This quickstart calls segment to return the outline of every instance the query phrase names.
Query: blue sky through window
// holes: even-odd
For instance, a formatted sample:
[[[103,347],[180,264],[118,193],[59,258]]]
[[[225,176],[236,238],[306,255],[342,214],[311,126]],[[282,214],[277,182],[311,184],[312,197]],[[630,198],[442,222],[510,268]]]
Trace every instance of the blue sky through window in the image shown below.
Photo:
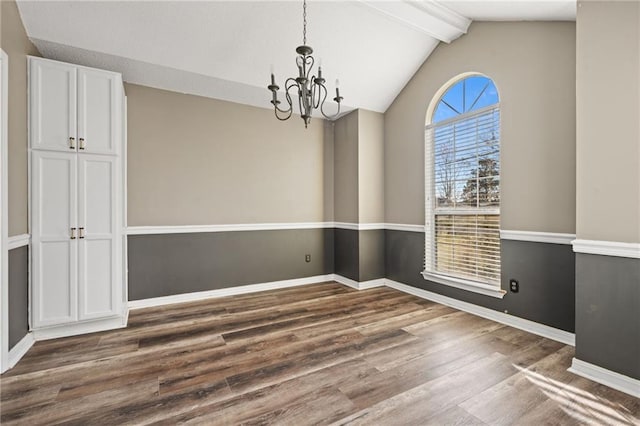
[[[439,102],[434,113],[432,123],[436,123],[465,113],[498,103],[499,99],[497,90],[493,82],[490,78],[483,76],[472,76],[461,80],[456,83],[447,90]]]

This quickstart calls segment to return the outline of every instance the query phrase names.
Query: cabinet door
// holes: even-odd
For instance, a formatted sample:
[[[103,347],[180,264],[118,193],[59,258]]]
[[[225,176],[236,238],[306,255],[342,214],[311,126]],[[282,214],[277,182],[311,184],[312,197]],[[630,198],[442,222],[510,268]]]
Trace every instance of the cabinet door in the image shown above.
[[[32,314],[33,328],[73,322],[77,320],[77,239],[72,239],[72,228],[76,227],[77,193],[76,179],[77,175],[77,154],[42,151],[32,151],[32,249],[33,263],[32,288],[33,292],[32,305]]]
[[[76,123],[76,67],[62,63],[34,58],[29,58],[30,88],[30,140],[32,149],[43,149],[61,151],[75,151],[77,146]]]
[[[79,226],[83,228],[78,241],[79,247],[79,320],[91,319],[120,314],[120,289],[118,285],[119,279],[116,262],[119,254],[116,227],[116,181],[117,159],[111,156],[79,154],[79,177],[78,181],[79,191]]]
[[[119,112],[120,107],[119,90],[123,86],[119,75],[104,71],[81,68],[78,71],[78,144],[80,152],[107,154],[116,154],[119,136]]]

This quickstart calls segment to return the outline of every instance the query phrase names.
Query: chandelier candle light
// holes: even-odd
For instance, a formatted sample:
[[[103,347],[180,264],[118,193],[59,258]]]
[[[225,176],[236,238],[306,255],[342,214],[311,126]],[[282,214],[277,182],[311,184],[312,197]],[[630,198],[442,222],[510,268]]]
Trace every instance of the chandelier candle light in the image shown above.
[[[274,107],[275,117],[284,122],[291,117],[293,110],[293,103],[290,90],[294,93],[297,89],[300,116],[304,120],[306,129],[310,122],[313,109],[319,109],[323,116],[329,119],[336,118],[340,112],[340,104],[343,98],[340,95],[338,86],[339,82],[336,79],[336,95],[333,99],[338,105],[338,111],[333,115],[329,116],[324,111],[324,105],[328,92],[324,84],[325,80],[322,76],[322,69],[320,65],[318,68],[318,76],[310,76],[314,63],[313,50],[310,46],[306,45],[306,0],[303,0],[303,45],[297,47],[296,51],[299,55],[296,59],[296,63],[299,75],[295,78],[287,78],[285,82],[285,98],[288,104],[288,109],[284,110],[277,106],[282,102],[277,99],[277,91],[281,88],[276,84],[274,74],[272,69],[271,76],[271,84],[266,87],[272,92],[272,99],[270,102]]]

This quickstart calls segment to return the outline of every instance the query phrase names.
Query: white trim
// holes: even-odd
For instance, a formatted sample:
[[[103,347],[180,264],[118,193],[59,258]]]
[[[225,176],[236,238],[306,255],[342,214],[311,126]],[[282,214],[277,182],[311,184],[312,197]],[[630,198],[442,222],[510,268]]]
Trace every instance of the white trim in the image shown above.
[[[358,290],[363,290],[377,287],[381,287],[385,285],[386,281],[384,278],[371,280],[367,281],[359,282],[337,274],[332,274],[333,280],[339,283]]]
[[[357,230],[381,230],[385,229],[385,223],[357,223],[337,222],[333,222],[334,228],[342,229]]]
[[[81,322],[56,326],[34,329],[32,330],[33,336],[36,341],[65,337],[97,332],[117,329],[126,327],[128,315],[126,319],[120,316],[92,321]]]
[[[425,226],[423,225],[402,224],[390,223],[385,223],[385,229],[388,230],[404,231],[413,232],[417,232],[424,233],[425,231]]]
[[[9,351],[8,342],[9,338],[8,315],[9,305],[8,300],[9,288],[8,269],[8,150],[8,57],[5,51],[0,48],[0,68],[1,72],[0,91],[0,209],[0,374],[9,368]]]
[[[575,346],[575,334],[511,315],[455,299],[435,293],[390,280],[386,278],[386,286],[390,287],[409,294],[445,305],[485,318],[504,324],[569,345]]]
[[[404,1],[384,2],[368,0],[360,0],[359,4],[365,5],[381,14],[389,19],[426,34],[438,40],[449,43],[467,32],[471,20],[444,6],[435,2],[414,2]]]
[[[12,250],[19,247],[28,246],[30,243],[30,235],[28,234],[22,234],[20,235],[12,236],[8,238],[8,250]]]
[[[198,225],[160,226],[130,226],[126,228],[127,235],[167,234],[187,233],[233,232],[236,231],[252,231],[275,230],[300,229],[315,229],[330,228],[334,227],[334,222],[309,222],[307,223],[267,223],[245,224]]]
[[[333,222],[334,228],[343,229],[355,230],[359,230],[359,224],[354,223],[338,222]]]
[[[574,357],[571,366],[568,371],[575,374],[628,394],[636,398],[640,398],[640,380],[635,379],[578,359]]]
[[[8,361],[8,367],[9,369],[13,368],[28,351],[32,347],[35,342],[32,332],[28,332],[9,352]]]
[[[361,223],[356,226],[358,226],[358,230],[384,230],[385,228],[385,223]]]
[[[556,244],[564,244],[569,245],[576,238],[576,234],[541,232],[526,231],[510,230],[500,230],[500,239],[532,242],[536,242]]]
[[[594,254],[598,255],[613,256],[640,259],[640,243],[630,243],[610,241],[576,239],[572,242],[573,246],[573,251],[577,253]]]
[[[235,224],[205,225],[145,226],[132,226],[126,227],[125,231],[127,235],[141,235],[164,234],[189,233],[230,232],[241,231],[285,230],[292,229],[324,229],[333,228],[353,230],[393,230],[415,232],[424,232],[424,225],[388,223],[361,223],[339,222],[305,222],[301,223],[277,223]]]
[[[205,299],[236,295],[299,286],[329,281],[333,281],[333,274],[328,274],[303,278],[247,285],[206,291],[189,293],[160,297],[131,301],[128,302],[129,309],[135,309],[159,306],[170,304],[198,301]]]
[[[425,280],[431,281],[436,283],[453,287],[480,294],[502,299],[507,292],[499,287],[487,284],[477,283],[472,281],[446,276],[431,272],[423,271],[421,273]]]

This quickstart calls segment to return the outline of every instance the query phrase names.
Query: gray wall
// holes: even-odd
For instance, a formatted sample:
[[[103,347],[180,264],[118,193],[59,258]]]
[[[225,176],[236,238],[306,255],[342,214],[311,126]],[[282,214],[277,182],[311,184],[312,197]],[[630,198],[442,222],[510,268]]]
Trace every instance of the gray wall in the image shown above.
[[[379,113],[360,109],[358,113],[358,156],[357,160],[358,186],[358,223],[381,223],[385,222],[384,213],[384,115]]]
[[[334,125],[334,167],[335,221],[353,223],[357,223],[359,219],[358,165],[359,145],[358,134],[359,110],[355,110],[337,120]]]
[[[467,34],[449,44],[440,43],[385,112],[385,222],[424,225],[424,130],[427,109],[431,101],[437,101],[440,89],[452,79],[464,73],[475,72],[486,74],[494,80],[500,95],[501,117],[501,229],[546,232],[575,233],[575,85],[575,22],[473,22]]]
[[[384,125],[385,137],[385,223],[424,224],[424,129],[430,104],[437,102],[447,84],[466,73],[482,73],[493,79],[499,91],[501,112],[501,229],[522,231],[575,233],[575,166],[576,150],[575,123],[575,71],[576,25],[571,22],[473,22],[466,35],[449,44],[440,44],[411,79],[386,112]],[[421,275],[424,258],[424,233],[386,230],[385,235],[385,265],[387,278],[430,291],[572,332],[575,327],[575,258],[571,246],[517,241],[502,240],[502,288],[507,290],[509,277],[520,281],[520,293],[507,293],[502,300],[426,281]]]
[[[364,230],[359,232],[359,281],[368,281],[385,277],[385,230]]]
[[[9,263],[8,267],[9,281],[9,349],[13,348],[29,331],[29,326],[28,303],[29,299],[28,294],[29,284],[28,280],[29,262],[28,258],[29,252],[28,246],[24,246],[9,251]]]
[[[297,115],[285,122],[276,121],[272,111],[223,101],[127,84],[128,114],[128,226],[155,226],[320,222],[334,220],[334,124],[314,118],[307,130]],[[298,230],[129,236],[129,298],[133,300],[333,273],[333,230]],[[312,261],[306,264],[304,256],[312,253]]]
[[[392,280],[467,302],[499,311],[506,311],[510,314],[570,332],[574,331],[575,275],[574,274],[574,254],[570,245],[564,245],[506,240],[501,241],[501,259],[502,265],[501,280],[503,289],[508,289],[508,279],[513,278],[519,281],[521,290],[517,293],[507,293],[503,299],[499,299],[469,292],[425,280],[420,273],[423,269],[424,255],[424,233],[385,230],[385,257],[386,277]]]
[[[324,138],[324,120],[313,119],[307,130],[297,115],[284,122],[278,121],[271,110],[129,84],[125,84],[128,106],[128,226],[204,225],[250,223],[323,222],[332,210],[325,211],[325,200],[333,198],[331,181],[325,178],[325,174],[332,173],[332,165],[324,162],[331,157],[331,138]]]
[[[640,259],[621,258],[613,256],[603,256],[578,253],[576,259],[576,358],[640,380]]]
[[[576,29],[577,163],[577,193],[576,218],[578,239],[630,243],[640,243],[640,119],[640,3],[620,1],[581,1],[578,5]],[[576,269],[576,358],[640,380],[640,259],[625,258],[587,254],[577,254]]]
[[[578,8],[576,33],[577,143],[577,194],[576,217],[578,239],[614,241],[640,243],[640,1],[581,1]],[[617,207],[611,207],[617,202],[622,203]]]
[[[27,55],[39,56],[39,52],[27,37],[16,3],[12,0],[3,1],[0,4],[2,10],[1,27],[2,38],[1,47],[7,54],[9,59],[8,96],[8,235],[13,236],[28,233],[28,193],[27,148],[28,144],[27,131]]]
[[[344,277],[360,282],[383,278],[385,277],[385,246],[384,242],[385,234],[385,230],[363,230],[335,229],[335,238],[334,242],[335,252],[335,273]]]
[[[335,126],[334,155],[335,221],[359,224],[384,223],[384,114],[358,109],[336,121]],[[384,277],[384,230],[370,230],[362,231],[343,229],[335,229],[335,256],[336,274],[360,282]]]
[[[328,229],[251,231],[128,236],[129,268],[129,299],[134,300],[232,287],[236,286],[329,274],[333,272],[333,229]],[[305,262],[305,254],[311,254],[311,263]]]
[[[346,229],[334,229],[335,237],[334,243],[335,257],[335,273],[344,277],[357,281],[359,281],[359,231]]]

